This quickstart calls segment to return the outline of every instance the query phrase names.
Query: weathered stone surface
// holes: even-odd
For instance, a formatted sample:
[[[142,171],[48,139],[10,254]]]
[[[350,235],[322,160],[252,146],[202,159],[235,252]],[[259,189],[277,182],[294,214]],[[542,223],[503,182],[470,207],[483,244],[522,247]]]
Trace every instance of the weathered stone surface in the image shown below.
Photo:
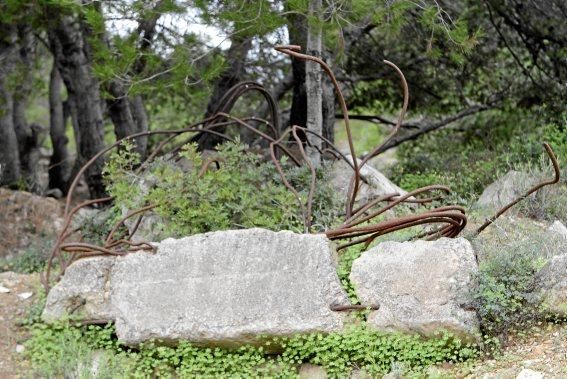
[[[529,369],[522,369],[516,377],[516,379],[542,379],[544,378],[544,374],[538,371],[533,370]]]
[[[511,170],[508,173],[491,184],[484,190],[476,204],[478,207],[485,208],[500,208],[510,203],[526,192],[537,180],[536,178],[530,176],[528,173]]]
[[[348,300],[339,282],[333,262],[330,241],[321,235],[302,235],[289,232],[273,232],[262,229],[206,233],[181,239],[168,239],[159,243],[155,254],[142,252],[112,259],[105,258],[81,260],[69,267],[62,281],[50,291],[44,318],[51,320],[71,309],[75,300],[87,298],[84,313],[93,318],[107,318],[116,322],[117,335],[122,342],[132,346],[152,338],[167,342],[186,340],[202,344],[236,346],[247,343],[258,343],[258,336],[280,336],[311,332],[329,332],[342,329],[343,314],[329,310],[332,304],[349,304]],[[87,304],[104,304],[102,314],[93,314]],[[108,280],[104,280],[105,267],[111,267]],[[77,281],[82,272],[83,280]]]
[[[479,331],[479,323],[476,312],[464,309],[469,302],[468,296],[473,277],[478,269],[471,244],[464,238],[453,239],[442,238],[436,241],[394,242],[385,242],[366,252],[353,263],[350,278],[356,288],[357,295],[363,304],[377,304],[381,307],[369,315],[368,320],[369,325],[384,331],[416,332],[430,337],[434,332],[442,329],[450,331],[465,337],[471,337]]]
[[[388,194],[397,193],[404,195],[408,193],[393,183],[377,170],[368,164],[365,164],[360,171],[361,177],[363,181],[359,190],[358,198],[361,202],[365,202],[372,198]],[[353,174],[353,170],[347,163],[342,160],[338,160],[333,164],[332,175],[331,179],[334,186],[341,193],[346,196],[351,178]],[[352,164],[352,155],[346,155]]]
[[[109,300],[108,283],[109,277],[115,258],[109,257],[94,257],[77,261],[70,266],[59,283],[51,289],[48,295],[42,318],[47,321],[54,321],[66,316],[75,316],[85,320],[100,319],[112,321],[115,317]]]
[[[302,364],[299,369],[298,375],[299,379],[327,379],[328,376],[324,367],[316,365],[310,364]]]
[[[537,273],[536,277],[537,289],[542,295],[543,303],[546,310],[553,314],[563,316],[567,316],[567,254],[563,254],[554,257]]]
[[[561,221],[557,220],[551,225],[550,225],[547,231],[554,234],[554,235],[562,237],[567,239],[567,228]]]

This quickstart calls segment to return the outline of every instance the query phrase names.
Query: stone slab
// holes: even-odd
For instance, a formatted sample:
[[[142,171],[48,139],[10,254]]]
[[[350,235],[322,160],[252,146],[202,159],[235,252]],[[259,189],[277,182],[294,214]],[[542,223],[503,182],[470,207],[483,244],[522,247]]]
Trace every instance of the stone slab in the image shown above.
[[[204,345],[236,346],[259,343],[258,337],[288,336],[301,333],[339,331],[343,324],[343,314],[329,310],[332,304],[344,305],[350,304],[336,273],[330,241],[324,235],[303,235],[286,231],[277,233],[262,229],[250,229],[207,233],[179,239],[167,239],[158,244],[156,253],[141,252],[115,258],[83,259],[70,266],[62,281],[50,291],[44,318],[50,320],[62,314],[61,308],[69,310],[70,298],[86,298],[85,309],[92,299],[107,301],[101,315],[115,322],[118,338],[127,345],[135,345],[151,339],[159,339],[167,343],[185,340]],[[111,266],[109,274],[103,281],[102,267]],[[91,311],[96,307],[89,307],[88,317],[103,318]],[[91,284],[80,283],[79,276],[87,277]]]
[[[368,318],[369,325],[383,331],[414,332],[427,336],[433,336],[437,331],[446,330],[465,337],[472,337],[479,332],[479,321],[475,311],[468,310],[470,288],[473,284],[474,275],[478,270],[471,244],[464,238],[451,239],[442,238],[436,241],[394,242],[384,242],[362,254],[353,264],[350,278],[355,286],[357,295],[363,304],[378,304],[381,308],[371,312]]]

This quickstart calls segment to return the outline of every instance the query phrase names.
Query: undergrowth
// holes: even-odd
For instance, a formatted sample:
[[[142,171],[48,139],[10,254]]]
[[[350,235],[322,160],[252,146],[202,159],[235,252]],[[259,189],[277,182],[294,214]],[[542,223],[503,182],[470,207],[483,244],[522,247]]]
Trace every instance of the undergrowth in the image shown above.
[[[471,294],[475,301],[481,321],[484,334],[505,340],[509,334],[521,332],[526,330],[549,317],[536,287],[536,274],[553,256],[564,253],[567,249],[567,241],[560,236],[532,231],[527,234],[518,223],[511,225],[504,225],[502,221],[493,227],[497,229],[491,232],[491,236],[481,236],[473,240],[473,244],[480,257],[479,272],[477,276],[477,286],[473,289]]]
[[[389,372],[393,365],[405,367],[408,375],[418,375],[425,367],[442,362],[462,362],[476,358],[479,354],[476,346],[462,343],[449,334],[441,332],[437,338],[425,340],[415,335],[385,334],[368,328],[363,324],[350,327],[341,332],[326,335],[313,334],[287,338],[276,338],[259,347],[243,347],[233,350],[218,348],[200,348],[185,342],[173,347],[158,345],[152,342],[144,344],[135,349],[123,346],[118,343],[112,326],[81,326],[68,323],[61,323],[54,325],[37,324],[32,329],[32,338],[26,342],[26,353],[30,359],[36,374],[48,377],[70,375],[101,378],[122,377],[126,378],[173,377],[187,378],[200,377],[258,377],[297,378],[298,366],[305,362],[323,366],[330,377],[345,377],[355,368],[360,368],[370,375],[375,376]],[[280,350],[279,354],[269,353],[276,344]],[[96,371],[93,371],[93,360],[96,361]]]
[[[0,272],[5,271],[12,271],[24,274],[28,274],[42,271],[45,267],[47,260],[44,247],[33,245],[20,252],[14,257],[10,259],[0,258]]]
[[[467,204],[476,199],[488,185],[511,169],[521,169],[530,162],[537,162],[543,151],[542,142],[549,142],[561,162],[567,162],[567,135],[565,131],[567,124],[567,115],[561,123],[551,123],[534,129],[530,122],[530,115],[524,114],[511,115],[506,112],[492,111],[461,123],[455,128],[449,128],[425,135],[418,140],[402,144],[398,149],[399,164],[392,169],[388,177],[407,191],[431,184],[442,184],[450,186],[454,193],[451,200],[463,204]],[[523,130],[516,130],[519,124],[524,125]],[[487,128],[487,123],[493,127]]]
[[[359,300],[356,294],[356,291],[353,283],[351,282],[349,277],[354,260],[360,257],[364,251],[364,247],[360,245],[348,247],[340,253],[339,260],[337,268],[337,273],[342,286],[350,300],[354,304],[359,304]]]
[[[104,171],[109,193],[115,197],[115,208],[120,210],[140,208],[148,204],[156,204],[155,212],[161,216],[165,225],[161,238],[182,236],[210,231],[256,227],[261,227],[273,230],[288,230],[303,232],[303,218],[297,199],[283,184],[273,164],[262,161],[261,156],[248,151],[246,146],[239,143],[226,143],[218,146],[218,152],[211,158],[204,158],[192,144],[186,145],[180,153],[181,163],[176,164],[161,158],[154,160],[141,175],[134,172],[140,161],[131,144],[125,144],[122,149],[112,155]],[[323,231],[336,221],[339,202],[335,193],[327,182],[325,168],[317,171],[318,183],[313,201],[313,232]],[[285,171],[288,181],[297,188],[302,202],[306,202],[310,179],[307,168],[296,168],[285,164]],[[209,164],[207,170],[201,170],[202,164]]]

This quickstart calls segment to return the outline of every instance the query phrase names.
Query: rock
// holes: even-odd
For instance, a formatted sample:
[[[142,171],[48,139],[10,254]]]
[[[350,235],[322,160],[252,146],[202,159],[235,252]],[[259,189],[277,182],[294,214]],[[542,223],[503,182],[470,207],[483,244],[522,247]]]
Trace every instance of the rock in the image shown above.
[[[20,354],[24,352],[25,350],[25,346],[23,345],[18,344],[15,349],[16,353],[20,353]]]
[[[377,170],[368,164],[361,167],[360,174],[363,180],[357,198],[362,204],[373,198],[393,193],[398,193],[403,196],[408,193],[394,184],[381,173]],[[337,161],[333,164],[331,178],[333,185],[343,196],[347,196],[350,181],[354,171],[343,159]],[[347,159],[352,163],[352,155],[346,155]]]
[[[544,378],[544,374],[540,372],[529,369],[524,369],[520,371],[521,372],[517,375],[516,379],[542,379]]]
[[[82,304],[82,317],[115,321],[118,338],[127,345],[136,345],[151,338],[170,343],[187,340],[197,344],[235,347],[245,344],[260,344],[258,337],[290,336],[298,333],[339,331],[342,327],[344,314],[330,310],[330,305],[349,305],[346,294],[341,287],[334,265],[330,240],[322,235],[302,235],[286,231],[277,233],[262,229],[250,229],[201,234],[179,239],[167,239],[158,244],[156,253],[140,252],[114,258],[93,258],[80,260],[69,267],[63,279],[49,293],[43,317],[47,320],[52,320]]]
[[[537,182],[537,178],[531,177],[528,173],[511,170],[508,173],[491,184],[484,190],[476,204],[479,208],[488,208],[497,209],[501,208],[515,200],[524,193]],[[530,195],[535,197],[535,194]]]
[[[478,269],[471,244],[464,238],[451,239],[442,238],[436,241],[394,242],[383,242],[372,249],[363,253],[353,264],[350,278],[356,289],[356,294],[363,304],[378,304],[381,308],[370,313],[367,321],[370,326],[385,331],[416,332],[426,336],[433,336],[436,331],[447,330],[468,339],[474,339],[479,331],[479,321],[474,311],[466,310],[464,305],[470,303],[469,293],[473,278]]]
[[[9,293],[10,291],[10,289],[3,286],[0,286],[0,293]]]
[[[60,199],[64,197],[64,195],[62,191],[58,188],[51,188],[53,189],[48,189],[44,194],[45,196],[50,197],[57,199]]]
[[[94,257],[79,260],[73,263],[66,271],[60,282],[49,291],[42,317],[46,321],[51,322],[67,316],[78,317],[84,320],[106,320],[111,321],[115,318],[109,301],[108,280],[115,258],[111,257]]]
[[[52,198],[47,198],[23,191],[14,191],[4,188],[0,188],[0,258],[10,257],[15,258],[22,252],[31,247],[39,246],[44,247],[46,242],[51,243],[63,226],[63,220],[60,216],[62,212],[62,205],[56,200]]]
[[[353,369],[350,374],[350,379],[372,379],[372,376],[363,369]]]
[[[546,230],[550,233],[553,233],[554,235],[561,236],[567,239],[567,228],[561,221],[557,220]]]
[[[31,297],[34,294],[31,292],[24,292],[22,293],[21,293],[17,295],[19,299],[24,300],[25,300]]]
[[[325,369],[321,366],[310,364],[302,364],[299,369],[298,376],[301,379],[325,379],[328,377]]]
[[[536,275],[536,289],[541,293],[544,307],[546,311],[554,315],[567,317],[567,253],[553,257]]]

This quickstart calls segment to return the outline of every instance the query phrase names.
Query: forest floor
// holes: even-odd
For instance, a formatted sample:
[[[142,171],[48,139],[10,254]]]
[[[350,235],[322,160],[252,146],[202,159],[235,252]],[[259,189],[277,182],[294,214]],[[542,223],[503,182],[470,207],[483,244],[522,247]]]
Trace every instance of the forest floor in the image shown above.
[[[430,368],[426,377],[435,378],[483,378],[516,379],[522,370],[524,375],[529,373],[526,369],[541,373],[544,378],[567,378],[567,325],[544,324],[518,335],[511,336],[499,355],[494,358],[454,365],[448,364]],[[41,297],[41,289],[39,274],[20,274],[12,272],[2,272],[4,267],[0,266],[0,379],[9,378],[32,377],[29,370],[30,364],[26,360],[24,343],[29,337],[29,331],[25,323],[32,313],[37,313]],[[11,237],[12,247],[18,247],[20,242],[29,245],[40,244],[48,250],[56,229],[60,229],[62,200],[43,199],[43,203],[35,197],[31,197],[23,193],[14,194],[0,188],[0,215],[15,217],[18,223],[11,223],[11,230],[3,230],[3,238]],[[25,241],[16,241],[14,237],[24,235]],[[7,256],[0,253],[0,258]]]
[[[567,378],[567,324],[559,325],[548,324],[527,332],[522,336],[511,336],[501,354],[493,359],[482,360],[455,365],[448,364],[432,368],[427,371],[427,376],[431,378],[474,378],[497,379],[515,379],[525,369],[536,371],[540,373],[547,379],[560,379]],[[38,301],[39,281],[39,274],[18,274],[11,272],[0,273],[0,286],[6,288],[10,291],[0,293],[0,368],[0,379],[29,377],[29,363],[25,359],[25,349],[23,344],[29,336],[29,331],[23,323],[34,303]],[[24,298],[30,293],[30,297]]]
[[[2,305],[0,308],[0,379],[25,377],[24,373],[29,365],[25,360],[25,348],[23,344],[29,336],[28,330],[23,323],[30,311],[34,303],[38,300],[39,290],[39,274],[19,274],[12,272],[4,272],[0,274],[0,302]]]

